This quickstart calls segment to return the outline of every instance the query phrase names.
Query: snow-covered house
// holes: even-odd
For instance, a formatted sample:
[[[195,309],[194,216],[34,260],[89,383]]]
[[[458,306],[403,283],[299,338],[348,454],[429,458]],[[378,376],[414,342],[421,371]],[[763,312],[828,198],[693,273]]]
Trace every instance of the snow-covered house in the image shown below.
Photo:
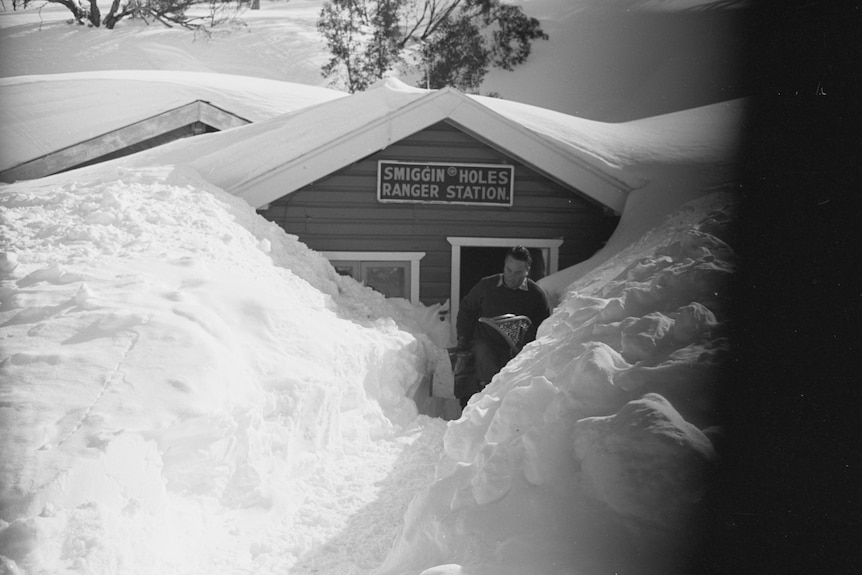
[[[468,96],[451,89],[426,92],[389,78],[363,93],[322,103],[267,122],[239,130],[218,144],[195,144],[195,157],[184,158],[221,187],[244,198],[266,217],[328,257],[340,272],[354,276],[385,293],[428,304],[451,300],[454,313],[461,298],[480,277],[501,271],[504,249],[519,244],[533,249],[537,278],[590,257],[612,234],[629,191],[635,186],[618,168],[590,151],[571,129],[574,121],[586,133],[596,123],[542,109],[492,98]],[[218,173],[225,157],[246,158],[248,145],[257,147],[256,161],[238,177],[236,168],[220,177]]]
[[[388,78],[362,93],[330,101],[194,144],[194,150],[171,160],[192,165],[214,184],[245,199],[266,217],[328,257],[338,269],[388,294],[428,305],[449,300],[454,316],[460,300],[480,277],[501,271],[504,249],[519,244],[533,249],[535,277],[551,274],[590,258],[612,234],[631,192],[669,176],[668,186],[684,187],[731,162],[736,132],[727,128],[742,115],[742,101],[727,102],[702,109],[619,124],[597,122],[502,99],[465,95],[451,88],[427,92]],[[253,162],[228,166],[231,158],[251,158]]]
[[[591,257],[610,238],[633,191],[647,189],[659,178],[682,190],[709,173],[707,167],[728,164],[736,132],[727,128],[741,117],[742,101],[727,102],[700,109],[618,124],[593,121],[498,98],[466,95],[452,89],[431,91],[410,87],[395,79],[386,79],[364,92],[350,95],[325,89],[270,81],[238,82],[221,75],[141,76],[141,72],[114,72],[103,78],[67,74],[49,84],[55,96],[32,100],[41,114],[0,118],[15,134],[16,145],[3,148],[3,167],[46,148],[23,133],[31,124],[61,113],[71,102],[69,94],[105,93],[107,88],[130,91],[134,110],[116,106],[105,118],[68,123],[61,129],[43,127],[31,130],[59,150],[89,132],[105,133],[105,122],[127,126],[143,114],[180,102],[192,95],[211,104],[194,103],[203,110],[230,110],[253,123],[225,131],[177,141],[122,158],[126,166],[174,165],[196,170],[205,180],[245,200],[264,216],[330,259],[339,272],[349,274],[388,295],[430,305],[450,301],[453,317],[465,292],[481,277],[501,270],[504,249],[520,243],[534,251],[534,279],[575,265]],[[4,92],[34,93],[24,85],[48,80],[33,77],[5,80]]]

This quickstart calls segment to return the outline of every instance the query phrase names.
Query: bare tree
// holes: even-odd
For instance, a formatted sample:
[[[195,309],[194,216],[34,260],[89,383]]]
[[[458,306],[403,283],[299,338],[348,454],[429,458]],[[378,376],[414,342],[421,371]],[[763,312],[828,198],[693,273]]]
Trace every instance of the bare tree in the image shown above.
[[[89,3],[85,6],[78,0],[44,0],[47,2],[60,4],[69,10],[78,24],[89,24],[96,27],[103,25],[109,29],[113,29],[119,21],[126,17],[139,18],[145,21],[157,21],[169,27],[178,26],[195,30],[211,27],[236,17],[242,6],[241,0],[113,0],[108,14],[103,18],[96,0],[85,0]],[[187,11],[194,6],[208,4],[210,9],[207,15],[193,16]],[[26,8],[37,0],[13,0],[13,9]]]

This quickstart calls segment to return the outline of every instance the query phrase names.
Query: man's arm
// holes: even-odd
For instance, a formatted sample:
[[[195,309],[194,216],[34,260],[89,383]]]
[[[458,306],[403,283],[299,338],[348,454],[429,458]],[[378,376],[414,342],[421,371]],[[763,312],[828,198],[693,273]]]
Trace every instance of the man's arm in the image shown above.
[[[456,329],[459,346],[467,345],[473,337],[473,332],[476,324],[481,314],[481,306],[484,290],[480,280],[460,302],[458,317],[456,321]]]
[[[535,311],[529,316],[532,322],[532,325],[526,337],[526,342],[528,343],[535,340],[538,328],[541,323],[550,316],[550,310],[547,295],[543,289],[535,283],[534,285],[536,292],[536,302]]]

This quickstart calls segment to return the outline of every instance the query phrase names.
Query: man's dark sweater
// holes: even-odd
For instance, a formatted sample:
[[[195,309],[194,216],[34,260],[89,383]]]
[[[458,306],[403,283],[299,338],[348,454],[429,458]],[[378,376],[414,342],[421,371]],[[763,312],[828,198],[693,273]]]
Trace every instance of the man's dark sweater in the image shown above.
[[[502,274],[495,274],[482,279],[470,291],[461,302],[456,324],[456,328],[459,340],[468,342],[473,339],[483,339],[498,345],[503,344],[502,338],[491,328],[478,322],[479,317],[493,317],[507,313],[526,316],[532,321],[532,326],[526,337],[526,342],[534,341],[538,327],[550,314],[546,293],[533,281],[527,278],[518,289],[511,289],[505,286]]]

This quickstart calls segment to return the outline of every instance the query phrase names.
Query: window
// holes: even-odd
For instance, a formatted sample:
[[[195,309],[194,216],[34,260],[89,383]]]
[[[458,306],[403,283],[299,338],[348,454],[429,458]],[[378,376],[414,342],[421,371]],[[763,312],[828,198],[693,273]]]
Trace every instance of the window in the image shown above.
[[[340,275],[348,275],[388,297],[396,297],[406,299],[414,303],[419,303],[419,275],[420,261],[425,252],[322,252]]]

